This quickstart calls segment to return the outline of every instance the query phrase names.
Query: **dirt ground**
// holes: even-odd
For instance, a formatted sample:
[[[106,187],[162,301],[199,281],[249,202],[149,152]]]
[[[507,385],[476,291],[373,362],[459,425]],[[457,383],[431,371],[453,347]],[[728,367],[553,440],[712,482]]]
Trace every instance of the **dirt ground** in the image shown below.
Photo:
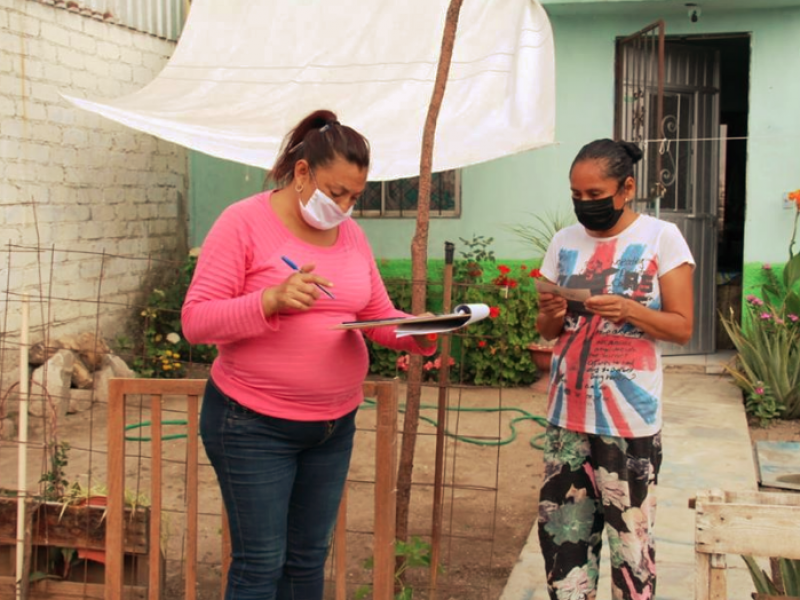
[[[516,439],[498,446],[513,434],[509,423],[524,414],[518,411],[496,409],[520,409],[536,416],[545,414],[545,396],[531,388],[505,389],[451,388],[448,402],[453,409],[448,415],[447,430],[480,442],[476,443],[448,438],[446,449],[442,558],[444,570],[439,576],[438,600],[488,600],[499,596],[534,523],[541,470],[541,452],[531,446],[531,439],[543,432],[541,425],[526,419],[515,424]],[[371,571],[363,565],[371,555],[375,458],[374,410],[366,407],[359,412],[357,438],[348,488],[348,598],[354,598],[357,590],[371,580]],[[183,597],[183,563],[186,556],[186,438],[164,441],[163,521],[161,539],[167,570],[165,600]],[[95,404],[90,412],[67,416],[56,431],[58,441],[70,442],[69,461],[65,468],[66,480],[88,486],[104,486],[106,467],[106,407]],[[215,477],[202,452],[201,445],[199,570],[197,587],[200,600],[218,600],[220,591],[221,539],[220,500]],[[434,426],[422,421],[420,425],[414,470],[410,523],[410,534],[430,541],[435,448]],[[148,442],[131,440],[126,443],[126,486],[131,493],[151,497]],[[46,432],[41,421],[33,420],[29,459],[29,489],[37,489],[39,477],[49,469],[42,448],[42,440],[53,440],[49,425]],[[800,441],[800,421],[777,421],[764,429],[751,422],[752,440]],[[16,487],[16,442],[1,442],[0,447],[0,488]],[[132,425],[149,420],[149,398],[129,400],[127,422]],[[428,569],[417,568],[407,574],[416,600],[427,598]],[[163,402],[164,420],[181,421],[186,418],[185,399],[168,398]],[[423,405],[435,406],[438,395],[437,387],[423,389]],[[166,424],[164,434],[186,434],[184,424]],[[127,436],[148,437],[149,430],[145,427],[129,430]],[[435,418],[435,410],[423,410],[424,417]],[[475,408],[489,409],[493,412],[471,412]],[[401,388],[401,404],[406,393]],[[80,564],[74,570],[80,577]],[[333,598],[332,584],[328,598]]]

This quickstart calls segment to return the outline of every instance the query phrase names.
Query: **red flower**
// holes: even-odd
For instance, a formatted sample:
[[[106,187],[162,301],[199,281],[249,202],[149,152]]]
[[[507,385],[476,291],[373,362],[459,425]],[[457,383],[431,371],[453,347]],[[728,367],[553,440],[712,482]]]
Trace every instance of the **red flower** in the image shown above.
[[[523,265],[520,266],[520,270],[525,271],[527,270],[527,266],[523,264]]]
[[[513,288],[517,287],[518,283],[517,280],[512,279],[508,279],[507,283],[508,287]]]
[[[542,276],[540,269],[532,269],[530,272],[530,277],[535,278],[541,278]]]
[[[483,348],[485,347],[487,343],[486,342],[485,340],[480,340],[478,343],[478,347]]]
[[[499,265],[498,268],[501,274],[505,275],[509,273],[510,272],[510,268],[508,266],[504,265]]]
[[[489,316],[493,319],[499,317],[500,313],[501,312],[499,307],[496,307],[492,306],[494,307],[490,307],[490,311]]]

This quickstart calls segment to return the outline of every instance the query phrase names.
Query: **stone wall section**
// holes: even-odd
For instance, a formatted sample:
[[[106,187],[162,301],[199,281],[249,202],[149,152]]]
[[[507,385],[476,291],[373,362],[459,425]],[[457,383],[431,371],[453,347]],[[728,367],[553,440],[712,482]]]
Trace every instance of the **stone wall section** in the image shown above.
[[[88,329],[113,340],[123,329],[141,298],[143,282],[153,268],[153,259],[182,259],[186,251],[187,154],[184,148],[135,131],[68,104],[59,93],[93,99],[113,99],[139,90],[158,74],[174,51],[175,43],[35,0],[0,0],[0,309],[5,345],[18,338],[20,325],[20,293],[27,292],[34,300],[31,311],[31,342]],[[17,353],[5,351],[0,368],[9,368]]]

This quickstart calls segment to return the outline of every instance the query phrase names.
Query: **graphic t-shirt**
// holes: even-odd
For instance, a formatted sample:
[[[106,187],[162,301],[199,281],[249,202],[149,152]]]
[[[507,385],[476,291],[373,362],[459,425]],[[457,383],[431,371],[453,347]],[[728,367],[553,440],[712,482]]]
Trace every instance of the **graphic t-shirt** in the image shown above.
[[[660,346],[657,341],[637,327],[627,323],[616,325],[605,318],[588,313],[580,303],[570,301],[564,328],[554,348],[549,388],[548,419],[550,423],[573,431],[630,438],[653,435],[662,428],[661,399],[663,382]],[[646,215],[640,216],[618,236],[607,238],[590,237],[580,223],[566,228],[554,235],[541,267],[542,276],[564,287],[589,289],[592,295],[618,294],[639,302],[654,310],[661,310],[660,277],[682,264],[695,264],[687,243],[675,225]]]

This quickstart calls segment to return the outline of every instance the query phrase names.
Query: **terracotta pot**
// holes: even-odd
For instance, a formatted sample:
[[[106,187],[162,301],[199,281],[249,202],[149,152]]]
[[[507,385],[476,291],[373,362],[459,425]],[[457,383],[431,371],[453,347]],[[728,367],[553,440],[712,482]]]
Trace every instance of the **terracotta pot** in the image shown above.
[[[532,343],[528,347],[532,360],[538,371],[542,373],[548,373],[550,370],[553,350],[553,346],[548,346]]]

